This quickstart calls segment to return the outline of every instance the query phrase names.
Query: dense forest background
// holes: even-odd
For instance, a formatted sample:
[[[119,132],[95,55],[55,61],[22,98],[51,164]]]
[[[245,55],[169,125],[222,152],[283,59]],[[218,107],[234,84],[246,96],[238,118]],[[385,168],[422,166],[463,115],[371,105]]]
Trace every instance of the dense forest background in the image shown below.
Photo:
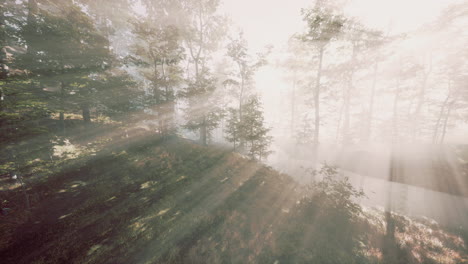
[[[41,132],[51,120],[57,120],[56,132],[73,133],[68,121],[81,119],[87,125],[93,123],[116,122],[129,127],[140,122],[160,134],[177,133],[198,140],[203,144],[231,142],[233,146],[258,159],[268,156],[273,134],[277,142],[298,143],[317,148],[320,143],[336,143],[342,145],[375,142],[398,144],[415,143],[443,143],[451,130],[460,135],[465,127],[467,106],[466,81],[466,4],[453,3],[430,23],[412,32],[393,34],[391,30],[374,29],[345,14],[345,2],[320,1],[313,7],[301,9],[305,30],[292,35],[287,45],[269,46],[259,53],[251,54],[241,29],[237,29],[219,10],[220,1],[195,2],[121,1],[110,4],[81,1],[31,1],[6,1],[2,7],[2,135],[6,141]],[[255,90],[256,73],[267,65],[282,69],[282,76],[290,85],[279,92],[280,96],[273,99],[264,88]],[[268,113],[263,114],[263,103],[269,104]],[[278,87],[271,87],[271,94],[278,94]],[[454,142],[464,142],[460,137]],[[269,119],[266,125],[264,115]]]

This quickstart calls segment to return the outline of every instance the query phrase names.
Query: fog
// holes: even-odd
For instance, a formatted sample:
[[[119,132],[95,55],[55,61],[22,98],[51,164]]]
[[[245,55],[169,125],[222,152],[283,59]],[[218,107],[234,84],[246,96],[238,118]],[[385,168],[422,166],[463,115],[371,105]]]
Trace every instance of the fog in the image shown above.
[[[463,263],[467,259],[468,193],[468,0],[46,0],[0,1],[0,181],[1,201],[0,230],[6,234],[0,241],[0,258],[15,263],[91,263]]]
[[[468,25],[466,3],[459,1],[343,1],[340,11],[369,30],[380,31],[381,36],[389,41],[368,50],[364,47],[356,53],[354,60],[345,39],[339,39],[325,50],[324,61],[323,94],[320,99],[323,105],[318,161],[314,159],[313,122],[314,105],[311,103],[314,77],[317,69],[313,52],[306,44],[293,43],[292,35],[305,32],[306,26],[300,15],[301,8],[313,6],[312,1],[225,1],[221,8],[243,32],[252,52],[261,51],[267,44],[274,47],[269,57],[269,64],[258,71],[254,79],[256,91],[261,92],[267,124],[272,128],[273,142],[273,154],[269,156],[267,163],[275,168],[292,175],[300,182],[309,183],[311,179],[306,170],[316,166],[316,162],[332,164],[342,168],[342,174],[350,178],[355,186],[364,189],[370,198],[361,202],[367,205],[388,207],[390,202],[392,208],[402,207],[402,213],[431,217],[446,223],[459,222],[466,226],[468,221],[467,174],[463,170],[468,162],[466,154],[460,154],[456,149],[468,144],[468,132],[466,124],[467,108],[467,65],[459,60],[466,55],[467,33],[463,28]],[[397,180],[390,178],[392,162],[401,168]],[[459,84],[454,83],[453,74],[458,75]],[[450,172],[439,170],[448,164]],[[450,101],[454,108],[443,107]],[[349,84],[349,71],[354,79]],[[346,96],[352,97],[346,104]]]

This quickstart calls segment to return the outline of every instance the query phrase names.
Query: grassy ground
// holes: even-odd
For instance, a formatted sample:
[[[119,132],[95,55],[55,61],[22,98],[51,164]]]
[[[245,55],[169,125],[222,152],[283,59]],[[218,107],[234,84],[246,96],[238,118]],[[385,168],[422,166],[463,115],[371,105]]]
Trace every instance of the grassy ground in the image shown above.
[[[90,144],[84,139],[74,139],[75,144],[64,153],[50,161],[36,161],[40,172],[26,180],[32,209],[29,213],[25,208],[21,188],[11,180],[2,182],[2,199],[9,201],[10,213],[0,218],[0,263],[388,263],[384,248],[385,218],[382,212],[357,208],[349,211],[346,198],[329,199],[328,194],[320,198],[307,196],[307,189],[297,185],[290,177],[224,149],[200,146],[176,137],[167,138],[141,133],[137,136],[128,138],[117,135],[101,139]],[[445,231],[435,224],[418,222],[396,215],[396,244],[401,263],[466,263],[467,253],[461,230]],[[350,190],[340,183],[329,190]]]

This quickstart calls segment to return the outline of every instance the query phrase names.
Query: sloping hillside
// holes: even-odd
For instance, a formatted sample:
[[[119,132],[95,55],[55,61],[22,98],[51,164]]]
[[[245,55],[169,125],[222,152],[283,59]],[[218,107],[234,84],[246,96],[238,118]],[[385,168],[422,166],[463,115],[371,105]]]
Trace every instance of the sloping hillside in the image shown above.
[[[77,146],[70,143],[62,145],[61,159],[41,163],[42,171],[26,181],[32,210],[25,210],[21,187],[15,180],[3,181],[2,198],[11,210],[0,218],[1,241],[0,252],[1,263],[396,263],[465,263],[467,256],[466,246],[459,229],[449,233],[430,221],[422,223],[400,216],[394,216],[396,228],[393,244],[389,246],[385,237],[386,219],[381,211],[360,208],[351,198],[362,195],[347,183],[333,179],[333,169],[323,170],[326,180],[310,188],[299,186],[289,177],[225,149],[203,147],[179,138],[160,138],[146,134],[122,141],[115,139]],[[389,253],[398,254],[398,258],[389,257]],[[393,251],[385,250],[389,247],[395,247]]]

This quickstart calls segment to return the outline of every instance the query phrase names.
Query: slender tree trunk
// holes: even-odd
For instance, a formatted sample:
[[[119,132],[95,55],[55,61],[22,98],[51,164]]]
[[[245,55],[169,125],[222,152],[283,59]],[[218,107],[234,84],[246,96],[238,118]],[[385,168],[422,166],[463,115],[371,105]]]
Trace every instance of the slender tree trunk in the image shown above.
[[[152,84],[152,88],[153,94],[152,94],[155,105],[151,110],[156,112],[157,132],[159,134],[163,134],[163,123],[162,118],[164,118],[163,114],[161,112],[161,105],[162,101],[161,97],[161,93],[159,89],[159,84],[157,83],[157,79],[159,79],[158,64],[156,56],[151,52],[150,54],[153,62],[153,76],[155,79]]]
[[[422,123],[421,116],[421,110],[424,103],[424,101],[426,90],[428,75],[430,74],[426,73],[425,73],[423,77],[423,80],[422,85],[418,94],[416,106],[415,110],[412,116],[413,116],[412,124],[413,124],[412,132],[413,136],[413,140],[417,139],[417,138],[420,133],[420,128]]]
[[[434,128],[434,130],[432,140],[433,143],[437,143],[439,134],[439,130],[440,124],[442,120],[445,109],[451,96],[450,93],[446,98],[444,102],[441,107],[436,124]]]
[[[374,65],[373,78],[371,89],[371,93],[369,105],[369,111],[365,136],[365,140],[367,143],[370,139],[372,135],[372,127],[374,112],[375,95],[376,91],[377,74],[378,70],[378,63],[377,61]]]
[[[4,2],[0,3],[0,29],[2,33],[0,35],[0,80],[6,79],[8,75],[9,69],[8,71],[7,60],[7,52],[6,48],[7,44],[7,40],[6,39],[7,37],[4,30],[6,25],[5,20],[5,13],[6,9],[5,4]],[[1,100],[0,104],[3,103],[3,88],[1,91]]]
[[[34,25],[35,20],[35,16],[38,14],[39,10],[38,5],[36,0],[28,0],[27,8],[28,8],[27,24],[30,30],[32,29],[32,25]],[[33,45],[31,45],[33,41],[31,38],[33,36],[27,36],[26,40],[27,46],[27,54],[30,55],[34,52],[33,49]],[[29,34],[33,33],[34,32],[29,32]],[[34,31],[36,31],[36,28],[34,28]]]
[[[442,144],[444,142],[447,128],[448,123],[448,119],[449,120],[453,105],[455,102],[456,101],[452,101],[448,106],[447,112],[445,117],[444,124],[442,130],[442,134],[439,143]]]
[[[350,105],[352,80],[348,80],[348,87],[345,92],[344,102],[343,109],[344,114],[343,131],[343,145],[345,145],[349,144],[351,140],[350,129]],[[351,76],[350,79],[352,78]]]
[[[343,144],[346,145],[350,143],[351,142],[350,123],[351,115],[350,111],[351,107],[351,101],[353,86],[353,80],[355,69],[354,70],[355,64],[355,59],[357,55],[357,51],[358,49],[355,43],[354,42],[353,47],[351,62],[351,67],[350,72],[348,78],[347,86],[344,97],[344,114],[343,137]]]
[[[7,42],[6,37],[7,37],[5,33],[1,34],[0,35],[0,80],[5,80],[5,83],[7,80],[7,76],[8,78],[9,71],[7,63],[7,49],[6,51]],[[5,15],[3,10],[6,10],[5,3],[1,2],[3,3],[0,3],[0,16],[0,31],[3,31],[5,27]],[[5,98],[5,94],[3,88],[4,87],[0,87],[0,111],[3,111],[3,107]]]
[[[413,139],[415,139],[419,136],[420,132],[420,128],[422,123],[421,116],[421,110],[425,100],[425,96],[427,87],[427,82],[430,75],[432,71],[432,54],[429,54],[429,63],[424,70],[422,83],[419,91],[415,110],[413,114],[413,125],[414,125],[412,129],[413,135]]]
[[[203,118],[202,124],[200,130],[200,140],[202,145],[207,145],[207,132],[206,119],[204,115]]]
[[[243,106],[245,82],[242,66],[238,62],[238,66],[241,78],[240,90],[239,101],[239,124],[243,125]],[[243,138],[241,135],[239,138],[239,147],[241,150],[241,152],[243,148],[245,143]],[[242,131],[241,134],[242,135]]]
[[[321,46],[319,52],[319,62],[317,71],[316,82],[314,91],[314,95],[315,121],[314,133],[313,160],[314,167],[316,164],[317,160],[320,131],[320,91],[321,81],[322,67],[324,50],[324,46]]]
[[[25,185],[23,181],[20,177],[21,176],[17,176],[19,181],[20,181],[21,186],[23,195],[25,199],[25,204],[27,211],[30,211],[30,201],[29,196],[26,189]]]
[[[292,138],[294,134],[295,121],[295,117],[296,99],[296,86],[297,80],[296,71],[294,71],[293,83],[291,97],[291,113],[290,132]]]
[[[5,96],[3,88],[4,87],[0,87],[0,111],[1,113],[4,109],[4,104]]]
[[[5,22],[6,3],[1,1],[0,6],[0,32],[2,32],[0,35],[0,80],[5,80],[5,82],[9,82],[7,78],[9,73],[7,58],[7,53],[6,46],[8,45],[7,41],[7,37],[5,32],[6,20]],[[3,112],[4,109],[5,95],[3,87],[0,87],[0,112]],[[3,124],[0,124],[1,128]]]
[[[85,103],[82,106],[82,114],[83,120],[85,124],[90,124],[91,122],[91,116],[89,106],[89,104]]]
[[[397,142],[398,140],[399,133],[398,128],[398,105],[400,93],[400,90],[398,86],[396,91],[393,103],[393,111],[392,130],[392,142]]]
[[[61,84],[60,93],[60,101],[59,124],[59,128],[62,133],[65,133],[65,119],[64,115],[65,107],[65,84],[62,80]]]
[[[339,143],[341,132],[340,134],[341,130],[341,125],[343,116],[344,104],[342,104],[340,108],[338,120],[337,124],[336,133],[336,138],[335,136],[336,143]]]
[[[386,231],[382,247],[382,251],[385,263],[398,263],[397,250],[398,249],[396,241],[395,233],[396,229],[395,220],[392,213],[393,209],[392,203],[393,199],[392,191],[393,187],[392,183],[397,181],[398,178],[399,168],[395,158],[394,150],[391,150],[390,157],[389,156],[390,161],[389,172],[389,181],[390,187],[386,189],[388,190],[387,197],[387,202],[385,208]]]
[[[207,133],[208,133],[206,125],[206,115],[202,113],[200,126],[200,132],[199,130],[200,136],[200,143],[203,145],[207,145]],[[198,56],[195,60],[195,74],[197,85],[199,82],[199,77],[200,79],[199,72],[199,58]]]

